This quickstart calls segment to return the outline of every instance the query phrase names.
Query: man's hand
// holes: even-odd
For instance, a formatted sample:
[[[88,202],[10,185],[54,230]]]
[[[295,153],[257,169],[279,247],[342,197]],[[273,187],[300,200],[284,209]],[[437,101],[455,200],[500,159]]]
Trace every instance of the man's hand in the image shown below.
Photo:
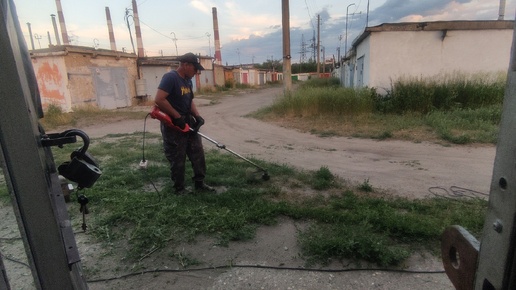
[[[197,116],[193,118],[195,118],[195,124],[193,128],[193,130],[196,134],[200,128],[205,122],[205,121],[201,116]]]
[[[186,124],[183,118],[181,117],[177,118],[175,118],[173,119],[173,123],[174,125],[182,130],[185,128]]]

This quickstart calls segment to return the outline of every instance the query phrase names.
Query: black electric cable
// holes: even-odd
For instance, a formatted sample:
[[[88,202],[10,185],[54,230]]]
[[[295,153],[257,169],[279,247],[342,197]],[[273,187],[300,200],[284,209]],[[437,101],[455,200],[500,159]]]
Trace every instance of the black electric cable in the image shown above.
[[[427,190],[435,196],[445,198],[452,200],[456,200],[460,198],[464,198],[483,199],[489,195],[485,193],[461,187],[455,186],[451,186],[449,190],[445,188],[440,186],[431,187]]]
[[[142,148],[142,162],[146,162],[147,161],[145,158],[145,150],[146,132],[146,123],[147,119],[150,115],[150,113],[149,113],[145,116],[144,121],[143,133]],[[146,169],[145,171],[144,169],[144,174],[147,179],[151,184],[156,192],[158,196],[159,201],[163,200],[160,192],[157,188],[153,182],[147,175]]]
[[[323,269],[305,268],[285,267],[281,267],[257,265],[247,265],[231,264],[233,265],[228,265],[209,267],[202,268],[184,269],[175,270],[173,269],[159,269],[142,271],[109,278],[105,278],[89,280],[87,282],[89,283],[104,282],[126,278],[145,274],[156,273],[174,273],[193,272],[224,269],[239,268],[247,268],[264,269],[279,270],[302,271],[312,272],[333,273],[349,272],[368,271],[394,272],[398,273],[417,274],[442,274],[446,272],[443,270],[437,270],[433,271],[425,270],[408,270],[398,269],[376,268],[359,268],[337,269]]]
[[[20,264],[27,267],[27,268],[31,268],[30,267],[28,264],[17,260],[1,254],[0,252],[0,257],[1,257],[9,261]]]
[[[11,241],[20,240],[23,238],[19,237],[14,237],[10,238],[0,237],[0,241]]]

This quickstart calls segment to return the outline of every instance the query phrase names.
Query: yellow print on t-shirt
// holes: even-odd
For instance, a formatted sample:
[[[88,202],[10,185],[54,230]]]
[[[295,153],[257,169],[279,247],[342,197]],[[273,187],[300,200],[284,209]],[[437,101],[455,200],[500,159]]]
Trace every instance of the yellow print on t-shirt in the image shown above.
[[[181,89],[182,95],[189,94],[191,93],[191,89],[188,87],[181,87]]]

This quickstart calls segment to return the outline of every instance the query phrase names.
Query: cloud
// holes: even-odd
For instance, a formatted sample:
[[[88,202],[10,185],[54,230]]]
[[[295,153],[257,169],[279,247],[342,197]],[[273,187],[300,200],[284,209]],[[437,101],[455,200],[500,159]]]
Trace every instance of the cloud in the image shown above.
[[[190,6],[206,15],[211,15],[212,11],[210,5],[206,5],[204,2],[204,1],[195,0],[191,0],[190,2]]]
[[[451,20],[496,20],[498,17],[499,1],[495,0],[425,0],[388,0],[382,5],[369,13],[369,26],[385,23],[413,21],[428,21]],[[509,2],[506,7],[506,11],[510,11],[511,8],[514,7],[514,3]]]

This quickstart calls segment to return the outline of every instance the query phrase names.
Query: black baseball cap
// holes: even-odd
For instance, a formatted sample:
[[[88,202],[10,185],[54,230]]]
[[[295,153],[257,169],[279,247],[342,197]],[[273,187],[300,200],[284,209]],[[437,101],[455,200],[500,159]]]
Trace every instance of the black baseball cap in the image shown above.
[[[199,59],[196,55],[190,52],[178,57],[177,59],[181,62],[184,63],[184,62],[188,63],[192,63],[198,71],[203,70],[204,70],[204,67],[200,64]]]

